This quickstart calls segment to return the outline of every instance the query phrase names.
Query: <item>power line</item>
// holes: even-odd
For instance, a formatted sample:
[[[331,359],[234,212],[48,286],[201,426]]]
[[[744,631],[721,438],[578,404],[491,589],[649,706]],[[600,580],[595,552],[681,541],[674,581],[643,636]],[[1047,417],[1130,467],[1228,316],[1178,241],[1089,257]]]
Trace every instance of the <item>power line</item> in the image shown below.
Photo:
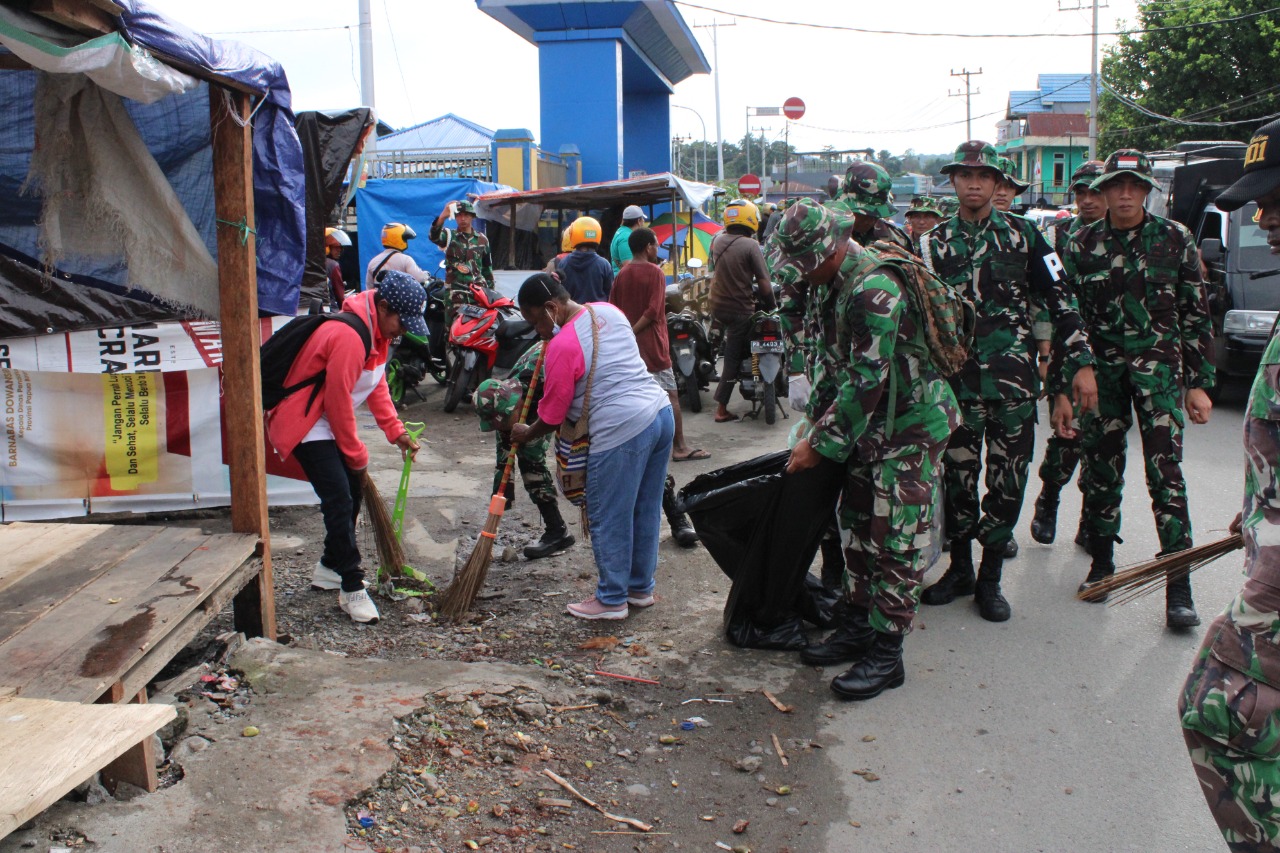
[[[787,26],[824,30],[851,32],[874,35],[892,35],[922,37],[990,39],[999,38],[1046,38],[1069,37],[1093,37],[1093,31],[1078,33],[1045,32],[1037,33],[957,33],[881,30],[833,24],[819,24],[755,16],[680,0],[673,0],[680,6],[766,23]],[[1099,32],[1099,36],[1116,36],[1139,35],[1150,33],[1237,22],[1273,13],[1280,12],[1280,5],[1256,12],[1245,13],[1237,16],[1198,22],[1133,30],[1123,30]]]
[[[387,4],[387,0],[383,0],[384,17],[387,23],[389,37],[391,41],[397,68],[410,112],[410,117],[414,124],[417,124],[417,116],[412,97],[409,92],[399,55],[395,35],[395,28],[391,21]]]
[[[1104,79],[1100,81],[1104,89],[1124,105],[1149,117],[1157,119],[1162,123],[1170,123],[1186,126],[1202,126],[1207,127],[1230,126],[1255,123],[1260,119],[1254,118],[1229,121],[1200,121],[1160,114],[1141,105],[1116,91],[1110,83]],[[1221,105],[1201,111],[1201,114],[1225,114],[1254,105],[1253,102],[1261,99],[1266,95],[1280,88],[1279,85],[1240,98],[1241,103],[1231,106],[1232,102],[1228,101]]]

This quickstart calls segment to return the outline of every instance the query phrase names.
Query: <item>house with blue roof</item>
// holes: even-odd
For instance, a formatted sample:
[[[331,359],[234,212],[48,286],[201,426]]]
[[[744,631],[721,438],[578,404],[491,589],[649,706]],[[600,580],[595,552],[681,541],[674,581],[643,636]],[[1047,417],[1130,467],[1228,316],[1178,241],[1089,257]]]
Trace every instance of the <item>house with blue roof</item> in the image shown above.
[[[1045,204],[1070,205],[1069,179],[1075,169],[1088,158],[1088,140],[1090,77],[1088,73],[1073,74],[1042,74],[1037,76],[1037,89],[1010,91],[1005,118],[997,124],[996,149],[1015,163],[1020,178],[1032,185],[1022,199],[1034,205]]]

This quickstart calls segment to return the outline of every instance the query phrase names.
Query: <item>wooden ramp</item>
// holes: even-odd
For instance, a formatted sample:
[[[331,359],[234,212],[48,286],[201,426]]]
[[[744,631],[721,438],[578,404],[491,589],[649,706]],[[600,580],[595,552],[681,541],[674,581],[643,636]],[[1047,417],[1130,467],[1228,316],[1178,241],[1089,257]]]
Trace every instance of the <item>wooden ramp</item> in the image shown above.
[[[73,702],[0,697],[0,838],[15,830],[83,781],[176,717],[176,709],[166,705],[89,705]]]
[[[200,529],[125,525],[12,523],[0,529],[0,698],[53,700],[39,715],[46,745],[59,742],[58,727],[68,746],[85,732],[96,738],[98,726],[112,726],[121,742],[164,715],[145,713],[146,684],[263,569],[256,534],[204,534]],[[31,800],[47,796],[46,805],[101,769],[109,786],[120,780],[154,791],[156,778],[150,735],[164,719],[111,755],[114,743],[89,751],[95,761],[85,761],[77,749],[39,748],[0,734],[0,838],[6,833],[5,815],[18,813],[3,782],[13,779],[8,770],[27,755],[49,762],[47,776],[23,786]],[[121,702],[139,703],[134,717],[106,706]],[[75,708],[53,712],[61,703],[75,703]]]

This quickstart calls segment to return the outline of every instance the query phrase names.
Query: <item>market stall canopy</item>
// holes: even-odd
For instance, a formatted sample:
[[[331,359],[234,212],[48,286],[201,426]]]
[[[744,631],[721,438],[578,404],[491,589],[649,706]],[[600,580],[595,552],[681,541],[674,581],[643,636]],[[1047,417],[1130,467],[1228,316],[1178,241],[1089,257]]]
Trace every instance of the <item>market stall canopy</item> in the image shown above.
[[[519,192],[499,192],[482,195],[476,199],[479,217],[511,226],[513,208],[515,212],[515,227],[525,230],[535,230],[543,209],[591,210],[616,205],[650,205],[667,204],[679,199],[690,209],[699,208],[715,195],[717,188],[712,185],[685,180],[668,172],[641,177]]]

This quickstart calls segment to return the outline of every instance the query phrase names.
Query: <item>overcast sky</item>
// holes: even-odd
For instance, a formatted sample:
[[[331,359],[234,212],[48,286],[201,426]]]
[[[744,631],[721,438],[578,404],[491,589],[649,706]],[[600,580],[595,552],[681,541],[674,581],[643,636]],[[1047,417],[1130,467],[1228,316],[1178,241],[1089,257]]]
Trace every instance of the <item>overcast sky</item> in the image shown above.
[[[983,69],[973,80],[973,136],[993,140],[1011,89],[1034,89],[1037,73],[1088,73],[1090,52],[1089,33],[1090,11],[1058,11],[1078,0],[1022,0],[994,3],[918,0],[896,3],[837,0],[697,0],[698,4],[746,14],[823,25],[950,33],[1057,33],[1053,38],[972,38],[871,35],[780,25],[678,6],[712,63],[712,20],[718,20],[722,132],[726,139],[740,139],[745,131],[747,106],[778,106],[791,95],[805,100],[808,114],[792,126],[791,142],[801,150],[867,148],[938,153],[948,151],[965,138],[965,102],[947,93],[963,90],[964,79],[950,76],[952,71]],[[538,66],[536,48],[478,10],[473,0],[372,0],[377,112],[387,123],[400,128],[452,112],[490,128],[527,127],[538,136]],[[283,63],[292,86],[295,110],[359,106],[357,0],[219,0],[210,4],[184,0],[149,0],[152,6],[204,33],[242,40]],[[716,110],[712,75],[697,75],[677,85],[672,103],[695,109],[705,122],[707,138],[714,140]],[[1099,13],[1100,31],[1116,30],[1118,20],[1135,21],[1137,0],[1112,0]],[[672,134],[703,138],[702,124],[692,111],[672,109]],[[781,135],[783,120],[762,118],[751,123],[769,128],[766,135]],[[572,98],[573,81],[551,81]]]

